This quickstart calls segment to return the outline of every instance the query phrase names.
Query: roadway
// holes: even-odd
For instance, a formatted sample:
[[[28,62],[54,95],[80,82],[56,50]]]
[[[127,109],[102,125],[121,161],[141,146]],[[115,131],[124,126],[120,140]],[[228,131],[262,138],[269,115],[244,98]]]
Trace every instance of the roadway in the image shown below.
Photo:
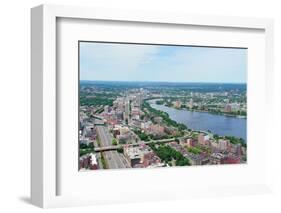
[[[109,169],[117,169],[126,168],[130,168],[124,156],[121,155],[123,154],[116,152],[118,151],[107,151],[103,152],[103,155],[106,160],[107,165]]]
[[[117,152],[116,150],[111,150],[113,151],[105,151],[102,153],[107,165],[109,169],[113,169],[128,168],[130,167],[127,162],[125,158],[122,154]],[[112,137],[107,128],[108,127],[102,126],[96,126],[97,133],[99,137],[100,145],[101,149],[103,147],[107,147],[112,145]]]

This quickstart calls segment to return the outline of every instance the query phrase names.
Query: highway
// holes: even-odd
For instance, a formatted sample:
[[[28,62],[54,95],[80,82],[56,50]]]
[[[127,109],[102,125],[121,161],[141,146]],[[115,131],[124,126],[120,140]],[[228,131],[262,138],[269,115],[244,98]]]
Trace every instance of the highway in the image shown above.
[[[121,155],[123,154],[116,152],[118,151],[105,151],[107,152],[103,152],[103,155],[106,160],[107,165],[109,169],[115,169],[126,168],[130,168],[130,167],[127,162],[124,156]]]
[[[120,153],[119,153],[115,150],[111,151],[106,151],[102,153],[109,169],[113,169],[128,168],[130,167],[127,162],[124,156]],[[100,145],[101,149],[103,147],[107,147],[112,145],[112,137],[109,132],[106,126],[96,126],[97,133],[99,137]]]

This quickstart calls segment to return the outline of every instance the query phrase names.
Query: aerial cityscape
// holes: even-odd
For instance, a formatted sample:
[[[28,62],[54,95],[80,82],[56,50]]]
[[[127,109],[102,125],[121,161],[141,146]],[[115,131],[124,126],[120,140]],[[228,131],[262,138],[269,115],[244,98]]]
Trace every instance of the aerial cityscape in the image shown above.
[[[247,164],[247,92],[246,77],[247,49],[242,49],[183,46],[127,44],[117,43],[79,42],[80,59],[79,72],[80,77],[79,112],[79,171],[132,168],[155,168],[162,167],[237,164]]]

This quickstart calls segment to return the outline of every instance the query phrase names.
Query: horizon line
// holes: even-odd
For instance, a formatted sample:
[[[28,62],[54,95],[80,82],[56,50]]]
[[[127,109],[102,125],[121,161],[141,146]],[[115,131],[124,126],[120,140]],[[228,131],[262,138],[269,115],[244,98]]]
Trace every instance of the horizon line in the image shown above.
[[[80,79],[80,81],[101,82],[130,82],[147,83],[201,83],[218,84],[247,84],[247,82],[207,82],[191,81],[187,82],[189,81],[145,81],[129,80],[90,80]]]

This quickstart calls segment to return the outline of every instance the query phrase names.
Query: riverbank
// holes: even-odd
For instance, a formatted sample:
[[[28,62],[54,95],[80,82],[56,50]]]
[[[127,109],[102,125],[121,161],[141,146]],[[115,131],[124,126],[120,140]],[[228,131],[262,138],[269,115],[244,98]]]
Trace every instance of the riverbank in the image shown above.
[[[247,118],[242,119],[235,116],[227,116],[209,113],[210,112],[205,112],[191,111],[183,109],[176,109],[172,107],[168,107],[164,105],[159,105],[155,103],[155,100],[149,100],[148,103],[153,109],[159,110],[168,114],[171,119],[178,123],[181,123],[187,126],[188,128],[196,130],[206,131],[210,130],[214,134],[222,136],[233,136],[238,138],[242,138],[246,143],[247,137],[247,124],[246,126]]]
[[[158,99],[147,99],[146,101],[148,102],[153,101],[153,104],[162,105],[179,110],[186,110],[191,112],[195,112],[210,113],[210,114],[226,116],[231,117],[235,117],[241,119],[247,119],[247,115],[234,114],[230,113],[222,112],[211,111],[195,109],[191,109],[184,107],[179,108],[172,106],[167,105],[167,103],[163,101],[162,102],[161,104],[157,103],[158,100],[161,100],[157,98]]]
[[[228,117],[233,117],[241,119],[247,119],[247,116],[237,115],[229,114],[221,112],[215,112],[202,110],[190,109],[184,108],[180,108],[170,107],[172,108],[180,110],[185,110],[191,112],[198,112],[207,113],[215,115],[227,116]],[[164,106],[166,106],[165,104]]]

